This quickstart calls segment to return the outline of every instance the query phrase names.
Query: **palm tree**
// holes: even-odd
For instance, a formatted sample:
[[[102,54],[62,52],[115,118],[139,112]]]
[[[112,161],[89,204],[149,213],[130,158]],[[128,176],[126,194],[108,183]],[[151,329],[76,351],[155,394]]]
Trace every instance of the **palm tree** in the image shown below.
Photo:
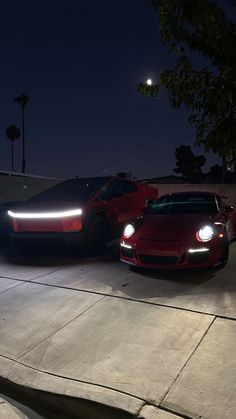
[[[14,149],[13,147],[15,140],[19,139],[20,135],[21,137],[21,133],[20,131],[16,126],[12,124],[7,128],[5,132],[8,139],[11,140],[11,157],[12,171],[14,171]]]
[[[25,144],[24,125],[24,110],[27,103],[29,99],[25,94],[22,94],[18,96],[13,100],[20,104],[22,111],[22,173],[25,173],[26,168],[25,151]]]

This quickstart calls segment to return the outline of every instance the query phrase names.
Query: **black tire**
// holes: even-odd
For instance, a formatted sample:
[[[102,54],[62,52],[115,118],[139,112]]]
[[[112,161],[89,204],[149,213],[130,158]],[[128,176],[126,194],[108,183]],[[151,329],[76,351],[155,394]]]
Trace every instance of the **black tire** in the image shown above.
[[[89,221],[88,225],[86,229],[85,248],[89,253],[93,255],[97,255],[103,252],[106,248],[108,240],[108,226],[106,221],[103,217],[99,216],[93,216]]]
[[[222,250],[220,264],[220,268],[223,268],[227,264],[229,256],[229,245],[228,243],[226,244],[225,245]]]

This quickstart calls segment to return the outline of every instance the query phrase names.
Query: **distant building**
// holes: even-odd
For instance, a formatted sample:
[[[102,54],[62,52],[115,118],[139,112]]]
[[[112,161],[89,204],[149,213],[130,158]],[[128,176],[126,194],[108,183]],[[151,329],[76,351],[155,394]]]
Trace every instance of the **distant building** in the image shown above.
[[[122,178],[131,179],[132,177],[132,173],[128,172],[119,172],[118,171],[117,176]]]
[[[189,183],[187,180],[182,177],[173,175],[169,175],[169,176],[156,177],[156,178],[143,179],[142,182],[149,183],[149,184],[153,183],[168,184],[184,184]]]

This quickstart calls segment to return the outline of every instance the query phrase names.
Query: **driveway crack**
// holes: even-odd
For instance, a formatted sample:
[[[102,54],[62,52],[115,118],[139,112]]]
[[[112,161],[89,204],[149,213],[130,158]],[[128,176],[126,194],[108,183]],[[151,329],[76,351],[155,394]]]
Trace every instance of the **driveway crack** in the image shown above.
[[[84,314],[96,305],[96,304],[101,302],[105,297],[102,297],[93,304],[85,309],[80,313],[72,319],[67,322],[60,327],[56,330],[47,336],[39,342],[26,350],[26,351],[17,358],[16,357],[16,361],[20,360],[20,359],[34,349],[39,345],[45,341],[52,336],[57,334],[60,331],[71,323],[78,319],[78,318]]]
[[[163,402],[168,395],[171,389],[181,374],[184,369],[195,353],[199,347],[205,337],[214,323],[217,317],[216,315],[212,320],[209,325],[205,331],[203,335],[194,349],[187,359],[177,375],[165,393],[161,400],[159,404],[161,406]],[[178,412],[174,412],[174,411],[172,412],[178,414]]]

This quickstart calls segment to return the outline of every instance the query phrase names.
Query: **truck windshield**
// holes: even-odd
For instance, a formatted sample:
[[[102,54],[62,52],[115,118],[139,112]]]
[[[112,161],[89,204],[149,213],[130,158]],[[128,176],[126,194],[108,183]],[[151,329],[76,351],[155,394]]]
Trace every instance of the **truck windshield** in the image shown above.
[[[94,178],[81,178],[69,179],[64,181],[41,193],[29,200],[33,203],[49,202],[62,200],[85,202],[90,198],[97,192],[107,183],[110,178],[108,177],[98,177]]]

